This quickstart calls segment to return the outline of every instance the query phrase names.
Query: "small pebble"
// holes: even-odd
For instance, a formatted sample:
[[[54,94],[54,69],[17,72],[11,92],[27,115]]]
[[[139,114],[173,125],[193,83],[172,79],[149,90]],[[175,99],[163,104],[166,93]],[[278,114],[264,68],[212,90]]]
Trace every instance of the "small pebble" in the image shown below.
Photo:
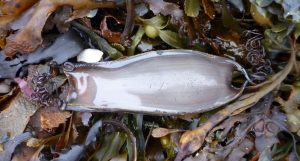
[[[77,57],[77,61],[80,62],[92,63],[99,62],[101,60],[103,56],[103,52],[97,49],[86,49],[82,51]]]

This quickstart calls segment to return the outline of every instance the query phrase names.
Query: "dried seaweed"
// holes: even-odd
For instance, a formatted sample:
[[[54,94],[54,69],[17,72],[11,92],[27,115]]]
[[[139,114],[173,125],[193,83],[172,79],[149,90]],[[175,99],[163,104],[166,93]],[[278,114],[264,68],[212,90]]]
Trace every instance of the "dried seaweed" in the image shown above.
[[[129,46],[129,43],[127,42],[129,39],[129,37],[134,27],[135,11],[134,12],[135,6],[135,0],[126,0],[126,5],[127,13],[125,25],[124,29],[121,36],[121,40],[122,42],[125,46]]]
[[[14,20],[26,10],[36,3],[38,1],[36,0],[16,0],[12,1],[1,1],[0,4],[0,26],[6,25]]]
[[[108,7],[113,7],[115,3],[111,2],[94,2],[90,0],[80,1],[72,1],[74,0],[62,1],[43,0],[38,2],[36,9],[31,18],[26,25],[15,34],[9,36],[6,40],[7,42],[4,49],[5,55],[11,57],[18,52],[22,54],[26,53],[30,53],[34,51],[42,42],[42,37],[41,33],[48,17],[58,8],[65,5],[69,5],[73,7],[74,11],[73,11],[75,15],[81,12],[81,10],[88,10],[97,8]]]
[[[10,137],[14,137],[22,133],[25,129],[28,122],[30,118],[39,108],[39,106],[31,102],[20,93],[17,93],[17,94],[5,110],[1,111],[0,116],[0,127],[1,125],[0,132],[0,138],[1,138],[6,135],[9,134]]]
[[[165,15],[163,16],[171,15],[172,19],[172,22],[175,23],[181,22],[183,19],[183,12],[178,5],[174,3],[166,2],[163,0],[145,0],[145,2],[149,4],[149,7],[150,9],[155,15],[160,14]]]
[[[0,60],[1,58],[0,67],[0,78],[13,78],[17,75],[16,74],[20,69],[23,66],[31,64],[38,63],[43,60],[47,60],[51,59],[57,63],[57,64],[61,64],[71,58],[78,55],[83,49],[83,45],[81,42],[81,38],[72,30],[71,30],[63,34],[56,39],[53,44],[48,47],[44,48],[40,48],[36,51],[28,55],[16,56],[18,57],[11,60],[6,60],[5,56],[4,55],[2,51],[0,54]]]
[[[25,133],[20,134],[14,137],[13,139],[8,141],[4,143],[4,151],[0,152],[0,161],[10,161],[11,159],[12,154],[17,146],[22,142],[30,138],[33,135],[29,132],[25,132]]]

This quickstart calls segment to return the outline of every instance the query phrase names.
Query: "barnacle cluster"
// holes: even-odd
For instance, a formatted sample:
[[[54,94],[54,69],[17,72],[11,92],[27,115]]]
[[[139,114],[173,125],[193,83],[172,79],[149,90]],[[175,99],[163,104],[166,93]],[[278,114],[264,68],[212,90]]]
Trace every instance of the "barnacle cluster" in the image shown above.
[[[267,77],[268,75],[272,73],[271,62],[266,56],[266,53],[264,48],[262,44],[261,43],[261,39],[262,41],[263,37],[259,32],[258,30],[247,30],[243,32],[242,36],[242,40],[244,45],[244,49],[247,53],[246,58],[247,60],[252,66],[253,73],[251,74],[250,75],[253,81],[257,81],[259,82],[264,81]]]
[[[40,104],[45,107],[54,106],[58,107],[59,98],[52,95],[52,92],[47,89],[45,85],[51,82],[52,75],[47,73],[41,73],[43,74],[38,74],[33,76],[32,81],[33,88],[33,92],[31,96],[31,99],[36,102]]]

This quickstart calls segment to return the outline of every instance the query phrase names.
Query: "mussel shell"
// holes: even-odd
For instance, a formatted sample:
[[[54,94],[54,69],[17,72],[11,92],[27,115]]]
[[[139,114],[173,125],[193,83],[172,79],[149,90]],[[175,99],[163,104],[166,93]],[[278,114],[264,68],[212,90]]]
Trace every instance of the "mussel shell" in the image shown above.
[[[103,112],[112,111],[119,111],[143,113],[159,115],[167,115],[191,113],[208,111],[221,106],[237,98],[242,92],[243,88],[239,89],[235,88],[231,85],[232,74],[235,69],[244,70],[239,64],[229,59],[197,51],[189,50],[176,49],[174,50],[161,50],[148,52],[116,61],[103,62],[92,64],[76,63],[78,64],[66,64],[65,71],[72,89],[69,94],[67,109],[83,111],[87,110]]]

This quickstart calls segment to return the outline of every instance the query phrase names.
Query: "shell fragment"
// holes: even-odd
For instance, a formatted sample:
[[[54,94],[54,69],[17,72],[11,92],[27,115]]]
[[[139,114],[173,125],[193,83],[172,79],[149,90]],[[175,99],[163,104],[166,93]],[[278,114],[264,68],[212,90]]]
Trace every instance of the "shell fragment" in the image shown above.
[[[97,49],[86,49],[84,50],[77,56],[77,60],[78,62],[93,63],[99,62],[102,58],[103,56],[103,52]]]

